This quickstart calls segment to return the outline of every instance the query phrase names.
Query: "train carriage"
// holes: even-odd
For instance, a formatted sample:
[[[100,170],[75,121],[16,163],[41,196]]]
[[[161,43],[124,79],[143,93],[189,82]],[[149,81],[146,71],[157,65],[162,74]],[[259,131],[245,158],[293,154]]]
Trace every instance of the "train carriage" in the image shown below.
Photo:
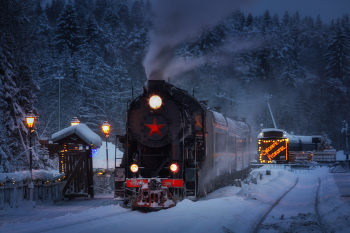
[[[310,161],[314,161],[318,162],[326,160],[327,161],[331,161],[335,159],[334,156],[319,151],[318,145],[322,140],[322,136],[310,136],[290,135],[284,131],[279,129],[271,128],[263,129],[262,128],[262,132],[258,135],[258,145],[259,159],[260,163],[283,163],[298,162],[302,161],[306,162]],[[313,157],[314,153],[318,156]]]
[[[272,162],[280,163],[284,163],[288,162],[289,156],[289,139],[285,131],[278,129],[272,128],[263,129],[258,136],[258,145],[259,159],[260,163],[274,163]]]

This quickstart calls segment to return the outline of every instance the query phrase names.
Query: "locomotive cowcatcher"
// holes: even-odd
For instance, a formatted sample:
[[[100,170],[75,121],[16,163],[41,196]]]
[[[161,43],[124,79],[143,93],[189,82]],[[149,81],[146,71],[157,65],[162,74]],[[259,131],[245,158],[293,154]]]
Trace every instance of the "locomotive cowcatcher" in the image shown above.
[[[168,208],[176,205],[176,199],[190,196],[196,198],[215,189],[215,183],[224,183],[223,180],[228,181],[227,174],[231,175],[238,171],[240,175],[248,169],[251,152],[248,147],[251,141],[249,126],[243,122],[237,122],[225,117],[220,113],[212,111],[185,91],[178,88],[162,80],[150,80],[145,84],[143,93],[131,102],[126,116],[126,135],[116,137],[123,144],[124,152],[119,167],[115,167],[115,196],[123,199],[125,204],[129,203],[134,208]]]

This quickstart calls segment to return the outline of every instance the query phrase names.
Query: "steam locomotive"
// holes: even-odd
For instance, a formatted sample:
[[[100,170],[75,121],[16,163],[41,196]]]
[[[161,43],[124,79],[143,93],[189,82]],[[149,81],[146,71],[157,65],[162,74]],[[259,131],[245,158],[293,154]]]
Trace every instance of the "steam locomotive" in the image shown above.
[[[250,147],[252,139],[250,126],[244,122],[231,119],[216,111],[210,110],[207,106],[205,101],[199,101],[187,92],[163,80],[149,80],[144,87],[143,93],[131,102],[126,116],[126,134],[118,137],[119,142],[123,144],[124,152],[119,167],[115,167],[115,197],[123,199],[125,204],[129,204],[134,208],[168,208],[176,205],[177,201],[185,197],[195,199],[225,185],[231,184],[236,178],[241,178],[249,172],[249,166],[252,156],[252,152]]]

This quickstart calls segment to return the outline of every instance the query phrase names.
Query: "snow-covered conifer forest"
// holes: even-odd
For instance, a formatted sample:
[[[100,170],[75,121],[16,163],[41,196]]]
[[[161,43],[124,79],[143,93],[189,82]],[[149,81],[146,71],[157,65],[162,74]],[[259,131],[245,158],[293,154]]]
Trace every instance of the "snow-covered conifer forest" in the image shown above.
[[[147,79],[143,63],[150,40],[148,34],[152,29],[156,15],[152,13],[153,2],[146,0],[56,0],[49,1],[36,0],[2,0],[0,11],[0,117],[0,173],[26,169],[28,165],[29,132],[25,123],[25,116],[31,109],[37,117],[33,136],[35,142],[33,169],[55,168],[59,163],[48,159],[48,151],[38,146],[38,140],[50,138],[52,134],[58,131],[58,113],[59,81],[61,96],[61,106],[60,129],[68,126],[74,116],[102,136],[101,127],[103,121],[108,120],[112,127],[111,138],[116,134],[124,133],[125,117],[128,101],[142,92],[142,87]],[[224,114],[231,117],[245,117],[252,127],[253,137],[258,133],[261,124],[273,127],[270,116],[266,114],[266,93],[273,96],[269,100],[278,127],[294,134],[307,135],[326,133],[336,149],[344,148],[344,137],[340,133],[343,120],[349,121],[350,98],[350,21],[348,15],[341,15],[330,22],[323,22],[321,14],[317,18],[301,17],[298,12],[285,12],[284,16],[267,11],[262,15],[250,15],[237,10],[213,27],[201,29],[197,36],[178,44],[171,56],[188,63],[196,60],[196,65],[186,71],[164,79],[194,94],[198,99],[209,100],[209,107],[221,107]]]

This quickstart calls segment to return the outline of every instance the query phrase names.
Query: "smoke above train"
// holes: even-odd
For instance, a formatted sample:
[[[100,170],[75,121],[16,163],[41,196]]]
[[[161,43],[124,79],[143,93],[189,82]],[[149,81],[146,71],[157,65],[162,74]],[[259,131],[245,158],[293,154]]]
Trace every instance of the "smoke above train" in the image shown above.
[[[173,77],[179,74],[193,69],[211,61],[206,57],[200,57],[195,59],[187,60],[176,58],[174,52],[178,45],[184,42],[192,39],[198,37],[204,28],[208,30],[217,24],[221,20],[228,16],[229,14],[243,6],[251,5],[257,0],[193,0],[189,1],[185,0],[173,0],[171,1],[157,0],[154,5],[154,12],[155,16],[153,30],[150,31],[148,36],[150,41],[146,56],[143,62],[148,80],[164,80],[169,77]]]

